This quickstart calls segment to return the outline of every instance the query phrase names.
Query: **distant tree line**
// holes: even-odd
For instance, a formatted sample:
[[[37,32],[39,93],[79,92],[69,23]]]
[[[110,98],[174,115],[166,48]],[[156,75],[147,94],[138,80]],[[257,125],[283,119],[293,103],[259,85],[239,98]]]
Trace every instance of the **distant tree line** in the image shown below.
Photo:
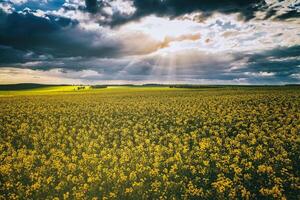
[[[107,86],[105,85],[92,85],[91,88],[94,89],[107,88]]]
[[[223,86],[211,85],[191,85],[185,84],[183,85],[171,85],[168,87],[173,88],[193,88],[191,89],[195,88],[193,89],[202,88],[220,88]]]

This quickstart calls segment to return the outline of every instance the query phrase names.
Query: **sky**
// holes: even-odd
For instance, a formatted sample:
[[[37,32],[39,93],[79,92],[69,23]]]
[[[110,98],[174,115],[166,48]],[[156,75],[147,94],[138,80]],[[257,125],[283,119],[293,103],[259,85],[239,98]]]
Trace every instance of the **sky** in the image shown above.
[[[21,83],[74,84],[144,84],[148,83],[181,84],[296,84],[300,84],[300,0],[119,0],[0,0],[0,84]]]

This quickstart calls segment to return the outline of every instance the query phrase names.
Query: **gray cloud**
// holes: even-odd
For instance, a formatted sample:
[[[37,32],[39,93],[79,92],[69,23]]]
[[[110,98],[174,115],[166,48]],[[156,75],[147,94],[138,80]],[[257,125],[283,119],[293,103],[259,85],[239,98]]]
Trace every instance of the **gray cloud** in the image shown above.
[[[111,17],[109,21],[109,25],[116,25],[125,23],[129,21],[137,20],[145,16],[154,14],[158,16],[176,17],[184,14],[191,13],[196,11],[200,11],[204,13],[206,17],[210,16],[213,12],[230,13],[241,13],[244,19],[248,20],[254,17],[254,13],[266,5],[264,0],[227,0],[223,1],[215,0],[204,0],[200,1],[194,0],[162,0],[127,0],[121,2],[124,2],[132,5],[135,9],[135,11],[129,14],[125,15],[120,12],[120,10],[116,9],[111,13]],[[114,1],[112,0],[86,0],[86,7],[89,12],[94,13],[101,13],[105,16],[104,8],[111,8]]]
[[[246,77],[255,82],[268,82],[277,83],[282,81],[289,82],[299,82],[299,79],[296,79],[291,75],[300,73],[300,46],[293,46],[291,47],[278,48],[271,50],[258,53],[251,53],[243,55],[239,55],[238,57],[243,58],[248,57],[247,61],[242,68],[235,69],[230,72],[236,74],[241,77]]]
[[[80,56],[91,57],[96,56],[109,57],[115,54],[117,55],[118,49],[118,41],[108,40],[106,33],[102,32],[88,31],[78,25],[78,21],[65,17],[51,15],[44,12],[39,13],[28,9],[21,12],[5,13],[1,13],[0,24],[0,44],[4,46],[8,46],[19,51],[31,51],[37,54],[50,54],[56,57]]]

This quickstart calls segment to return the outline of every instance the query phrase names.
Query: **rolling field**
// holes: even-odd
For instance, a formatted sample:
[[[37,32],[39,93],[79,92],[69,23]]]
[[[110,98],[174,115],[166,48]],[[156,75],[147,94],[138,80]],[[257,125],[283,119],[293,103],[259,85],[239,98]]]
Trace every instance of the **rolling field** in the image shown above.
[[[300,199],[300,87],[280,87],[240,88],[236,87],[195,89],[150,87],[146,88],[114,87],[103,89],[86,89],[82,91],[76,91],[72,88],[60,88],[56,87],[21,91],[0,91],[0,199],[215,199]]]

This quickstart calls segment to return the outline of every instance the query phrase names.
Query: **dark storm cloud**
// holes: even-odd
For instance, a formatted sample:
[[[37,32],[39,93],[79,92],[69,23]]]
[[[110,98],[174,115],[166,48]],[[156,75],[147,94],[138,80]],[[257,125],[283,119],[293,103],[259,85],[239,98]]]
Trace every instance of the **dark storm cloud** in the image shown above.
[[[240,13],[243,20],[249,20],[255,18],[255,12],[260,11],[265,13],[264,19],[272,18],[282,20],[300,17],[300,3],[288,5],[290,6],[282,12],[277,12],[283,9],[280,5],[267,4],[264,0],[129,0],[126,2],[132,2],[133,7],[137,10],[133,14],[124,16],[117,11],[114,12],[107,21],[101,21],[101,23],[111,25],[118,25],[150,15],[154,14],[158,16],[175,17],[197,11],[202,12],[202,16],[206,18],[213,14],[214,12],[218,12],[226,14],[235,13]],[[86,9],[92,13],[100,13],[104,16],[107,14],[101,9],[111,6],[112,0],[86,0]],[[278,1],[277,4],[281,2],[282,1]]]
[[[292,10],[290,11],[279,15],[275,18],[282,20],[292,18],[300,18],[300,12],[296,10]]]
[[[266,14],[265,19],[272,18],[280,20],[284,20],[292,18],[299,18],[300,16],[300,2],[297,3],[295,2],[292,3],[291,0],[289,3],[287,0],[285,5],[285,1],[278,0],[278,1],[274,3],[269,5],[265,5],[263,8],[264,11],[265,9]],[[282,3],[284,4],[281,4]]]
[[[266,51],[259,53],[238,55],[237,59],[248,57],[248,63],[243,67],[239,69],[231,71],[231,73],[236,75],[240,77],[246,77],[253,80],[253,82],[257,82],[258,80],[262,81],[266,81],[265,79],[273,80],[273,82],[284,81],[288,82],[292,80],[291,75],[300,73],[300,46],[295,46],[291,47],[278,48],[273,50]],[[263,77],[264,74],[269,75],[273,75],[264,77]]]
[[[4,45],[10,45],[21,48],[26,48],[29,46],[33,46],[44,43],[45,36],[57,31],[62,28],[72,23],[69,19],[64,18],[60,18],[56,20],[54,20],[44,17],[40,17],[36,16],[27,9],[24,13],[20,13],[14,12],[11,14],[1,14],[0,39],[0,43]]]
[[[53,58],[51,55],[47,54],[38,54],[34,52],[27,50],[23,50],[15,49],[11,47],[2,45],[0,45],[0,67],[2,66],[6,67],[4,66],[16,65],[16,63],[20,63],[33,62],[39,61],[52,60]]]
[[[253,18],[256,11],[268,12],[266,19],[275,15],[277,10],[280,10],[281,7],[278,5],[272,8],[263,0],[134,0],[134,4],[137,9],[135,16],[139,17],[151,14],[155,14],[163,16],[176,16],[196,11],[200,11],[205,12],[207,17],[212,12],[219,12],[227,14],[230,13],[241,13],[244,17],[245,21],[246,20]],[[290,4],[285,12],[284,12],[274,17],[280,19],[285,19],[293,17],[300,17],[300,3],[297,4]],[[282,2],[281,0],[277,2]]]
[[[101,41],[101,33],[97,33],[81,30],[78,26],[78,21],[70,19],[66,17],[58,17],[53,15],[45,14],[41,16],[29,9],[26,9],[21,12],[3,13],[5,12],[0,13],[0,45],[6,46],[19,51],[17,55],[21,52],[31,51],[37,54],[50,54],[55,57],[82,56],[88,57],[99,56],[110,56],[114,54],[117,48],[115,42]],[[92,43],[97,41],[101,45],[96,46]],[[8,52],[4,53],[1,54],[8,54]],[[4,51],[8,51],[6,48]]]
[[[253,16],[253,12],[262,4],[264,4],[264,0],[222,0],[224,1],[216,0],[200,0],[202,1],[196,0],[163,0],[165,1],[157,0],[134,0],[134,4],[137,8],[137,15],[142,16],[154,13],[160,15],[167,15],[176,16],[195,11],[205,11],[209,12],[213,11],[217,11],[225,13],[240,12],[244,14],[248,18]]]
[[[214,12],[229,13],[241,13],[245,20],[250,19],[254,17],[254,13],[265,6],[265,1],[263,0],[203,0],[133,0],[133,5],[136,9],[136,11],[131,17],[127,16],[125,17],[115,12],[112,18],[111,25],[121,24],[132,20],[136,20],[142,17],[149,15],[154,14],[158,16],[162,16],[175,17],[184,14],[190,13],[196,11],[200,11],[205,13],[206,18]],[[93,13],[100,11],[101,13],[101,8],[109,5],[111,1],[107,0],[103,0],[99,1],[95,0],[86,0],[86,4],[87,10]]]
[[[97,0],[85,0],[87,10],[92,13],[93,13],[97,12],[99,5],[97,2]]]
[[[10,47],[6,46],[0,45],[0,66],[3,65],[7,65],[20,62],[28,61],[26,57],[31,53],[29,52],[23,51],[14,49]]]
[[[300,45],[295,45],[297,46],[287,47],[282,47],[271,50],[265,51],[261,53],[252,55],[250,61],[255,61],[264,60],[269,57],[271,56],[275,58],[284,58],[291,57],[300,56]]]
[[[153,63],[149,62],[145,60],[144,61],[132,62],[127,65],[123,70],[125,71],[127,75],[132,75],[143,76],[150,75],[153,69]]]

